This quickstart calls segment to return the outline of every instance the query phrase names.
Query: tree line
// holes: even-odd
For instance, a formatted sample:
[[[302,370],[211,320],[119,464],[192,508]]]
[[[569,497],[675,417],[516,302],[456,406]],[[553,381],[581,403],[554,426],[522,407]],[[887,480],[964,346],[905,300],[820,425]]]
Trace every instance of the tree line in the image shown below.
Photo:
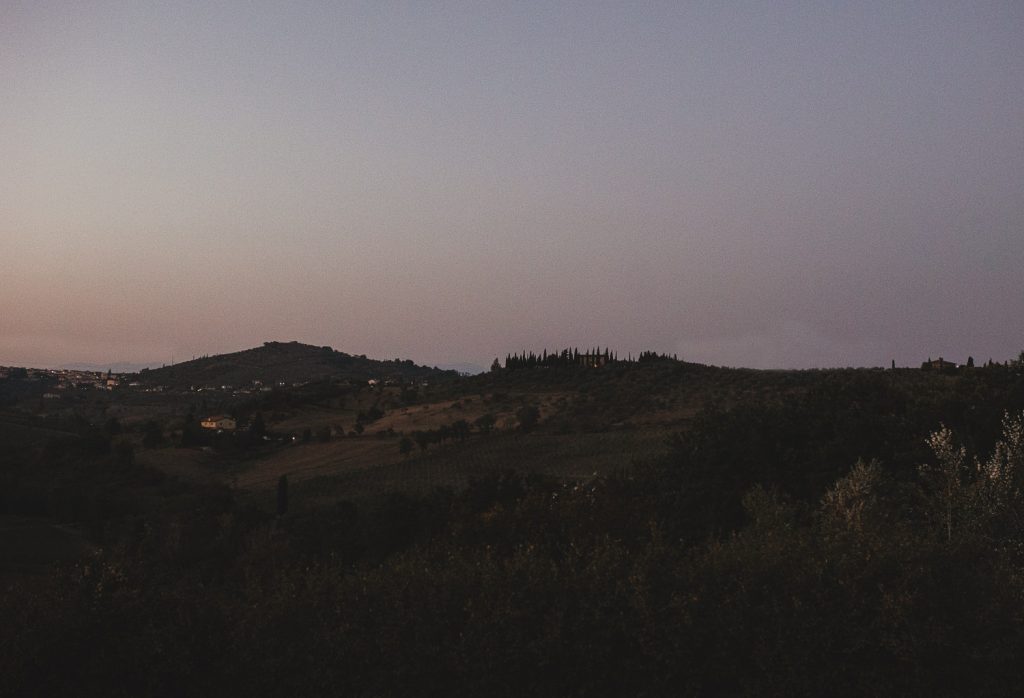
[[[507,354],[504,365],[505,370],[528,369],[542,367],[556,368],[583,367],[599,367],[607,365],[645,362],[657,360],[678,360],[677,356],[651,351],[644,351],[635,356],[628,354],[626,358],[620,359],[618,353],[607,348],[594,347],[581,353],[578,347],[549,352],[545,348],[540,354],[530,351],[512,354]],[[490,369],[496,371],[503,369],[500,362],[496,357]]]

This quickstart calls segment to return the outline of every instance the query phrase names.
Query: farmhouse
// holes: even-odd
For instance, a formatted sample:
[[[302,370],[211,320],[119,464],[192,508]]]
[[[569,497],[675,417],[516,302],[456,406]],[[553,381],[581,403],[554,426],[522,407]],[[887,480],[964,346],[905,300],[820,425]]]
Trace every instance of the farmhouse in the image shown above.
[[[225,415],[213,415],[201,421],[201,426],[206,429],[214,429],[219,430],[232,431],[236,429],[236,420],[229,416]]]
[[[930,358],[922,364],[922,369],[929,370],[934,370],[953,369],[958,367],[958,365],[952,362],[946,360],[941,356],[938,360],[933,360]]]

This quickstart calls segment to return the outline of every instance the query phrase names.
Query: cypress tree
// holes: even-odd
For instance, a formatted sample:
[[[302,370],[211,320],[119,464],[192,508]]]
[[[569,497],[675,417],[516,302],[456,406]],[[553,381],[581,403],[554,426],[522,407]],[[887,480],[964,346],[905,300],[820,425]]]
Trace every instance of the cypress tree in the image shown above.
[[[287,513],[288,501],[288,484],[287,475],[282,475],[279,479],[277,487],[277,516],[283,516]]]

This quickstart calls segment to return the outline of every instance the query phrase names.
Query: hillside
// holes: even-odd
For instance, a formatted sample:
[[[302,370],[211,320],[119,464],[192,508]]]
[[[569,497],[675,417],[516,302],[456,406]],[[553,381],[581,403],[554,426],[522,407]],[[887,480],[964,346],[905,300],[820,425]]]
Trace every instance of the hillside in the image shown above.
[[[434,680],[452,695],[1012,695],[1022,681],[1024,597],[1024,368],[1017,363],[951,371],[858,369],[763,371],[702,366],[666,358],[600,366],[522,367],[403,386],[329,380],[236,396],[235,416],[261,415],[262,428],[198,432],[196,417],[229,404],[214,391],[95,390],[57,415],[49,401],[25,400],[0,412],[0,621],[0,695],[63,694],[96,684],[108,692],[152,695],[151,671],[168,694],[318,695],[342,683],[352,695],[416,695]],[[303,345],[271,346],[193,363],[185,377],[237,373],[287,379],[345,375],[344,364],[402,369],[402,362],[373,362]],[[88,643],[96,651],[70,651],[68,642]]]
[[[424,380],[432,377],[455,376],[454,372],[416,365],[410,360],[394,360],[382,361],[340,352],[329,347],[320,347],[294,342],[266,342],[263,346],[233,353],[205,357],[158,369],[144,370],[138,374],[139,380],[147,384],[176,387],[199,386],[243,386],[258,381],[265,385],[283,384],[292,385],[327,379],[362,381],[373,379]]]

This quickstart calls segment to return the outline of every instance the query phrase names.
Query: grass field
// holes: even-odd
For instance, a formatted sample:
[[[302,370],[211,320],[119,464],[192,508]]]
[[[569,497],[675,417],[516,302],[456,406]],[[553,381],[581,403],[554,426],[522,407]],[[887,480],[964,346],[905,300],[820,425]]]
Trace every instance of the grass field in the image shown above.
[[[488,473],[512,469],[523,472],[534,472],[566,479],[584,479],[597,475],[606,475],[635,463],[664,453],[666,433],[625,431],[595,434],[526,434],[506,433],[472,437],[464,442],[431,447],[427,452],[398,456],[395,440],[384,440],[395,454],[377,462],[352,460],[316,470],[300,471],[300,477],[293,479],[292,473],[277,472],[289,475],[293,505],[313,508],[334,501],[346,499],[353,500],[394,491],[409,494],[422,494],[441,487],[457,489]],[[249,475],[247,482],[262,484],[266,488],[276,483],[276,477],[256,480],[256,471]],[[259,500],[268,500],[273,494],[265,488],[263,493],[255,492]]]

